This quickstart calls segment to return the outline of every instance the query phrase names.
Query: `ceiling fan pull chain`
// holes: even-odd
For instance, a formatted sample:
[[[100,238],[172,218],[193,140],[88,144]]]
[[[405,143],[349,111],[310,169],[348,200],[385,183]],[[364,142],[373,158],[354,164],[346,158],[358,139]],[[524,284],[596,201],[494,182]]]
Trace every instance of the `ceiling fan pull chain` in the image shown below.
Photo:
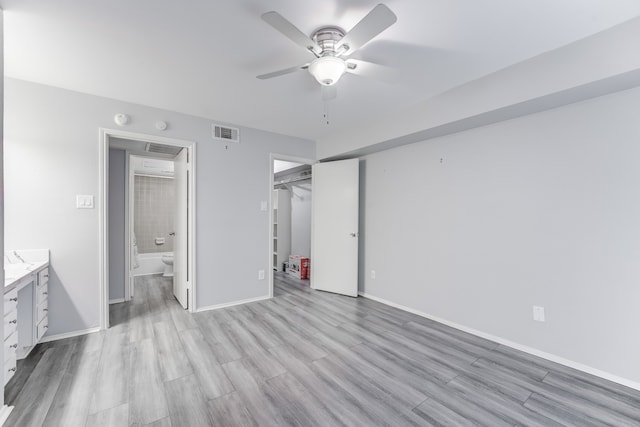
[[[329,102],[326,100],[324,100],[324,113],[323,115],[326,122],[326,126],[330,124],[329,115]]]

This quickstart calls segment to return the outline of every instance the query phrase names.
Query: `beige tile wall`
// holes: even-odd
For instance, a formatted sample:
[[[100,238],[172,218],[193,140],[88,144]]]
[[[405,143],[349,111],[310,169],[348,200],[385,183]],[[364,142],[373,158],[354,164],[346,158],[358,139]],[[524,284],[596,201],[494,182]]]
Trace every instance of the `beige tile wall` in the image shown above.
[[[134,230],[137,240],[139,253],[169,252],[173,251],[173,237],[168,234],[174,231],[175,209],[175,187],[173,178],[166,178],[143,176],[136,175],[134,187]],[[162,246],[155,243],[155,238],[165,238],[165,242]]]

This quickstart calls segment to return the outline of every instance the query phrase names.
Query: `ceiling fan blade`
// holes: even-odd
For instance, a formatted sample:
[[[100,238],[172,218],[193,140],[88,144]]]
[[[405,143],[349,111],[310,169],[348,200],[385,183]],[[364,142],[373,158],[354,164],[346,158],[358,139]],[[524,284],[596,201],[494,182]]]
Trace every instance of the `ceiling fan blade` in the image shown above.
[[[337,94],[337,85],[321,85],[321,89],[322,97],[323,101],[328,101],[336,98]]]
[[[319,54],[321,51],[321,47],[290,22],[277,12],[273,11],[263,13],[262,19],[295,43],[305,49],[310,51],[315,54]]]
[[[340,40],[335,49],[339,51],[344,48],[349,47],[342,54],[346,56],[350,55],[383,31],[396,22],[397,18],[395,14],[384,4],[379,4],[373,9]]]
[[[302,65],[288,68],[281,70],[276,71],[269,73],[256,76],[256,78],[263,80],[272,78],[292,73],[301,70],[306,70],[309,66],[309,64],[306,64]]]

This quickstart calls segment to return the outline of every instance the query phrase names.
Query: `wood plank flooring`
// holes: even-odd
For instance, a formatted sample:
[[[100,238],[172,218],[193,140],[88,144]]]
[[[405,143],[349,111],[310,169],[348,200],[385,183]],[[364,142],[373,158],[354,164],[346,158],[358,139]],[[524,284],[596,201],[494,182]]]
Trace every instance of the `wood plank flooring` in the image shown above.
[[[351,298],[310,290],[307,283],[276,273],[275,299],[191,315],[180,308],[171,293],[171,281],[156,275],[137,279],[135,300],[110,306],[111,327],[108,331],[38,345],[27,359],[19,362],[18,371],[5,390],[5,403],[15,406],[6,426],[181,426],[378,426],[448,425],[529,426],[640,426],[640,392],[635,391],[363,298]]]

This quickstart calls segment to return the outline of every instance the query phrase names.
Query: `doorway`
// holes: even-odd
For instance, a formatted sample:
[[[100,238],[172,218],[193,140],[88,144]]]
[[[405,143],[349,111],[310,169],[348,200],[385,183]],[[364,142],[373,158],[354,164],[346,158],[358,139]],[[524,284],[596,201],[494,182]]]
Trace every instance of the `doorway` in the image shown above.
[[[100,192],[99,196],[100,208],[100,263],[101,329],[109,328],[109,311],[110,253],[110,212],[112,207],[109,186],[111,179],[110,173],[109,154],[110,148],[125,152],[127,176],[123,178],[128,181],[130,172],[135,170],[134,162],[137,156],[148,159],[159,158],[170,159],[174,162],[176,189],[176,216],[174,249],[174,294],[184,309],[195,311],[196,286],[194,273],[195,267],[195,146],[193,142],[113,130],[100,129]],[[134,237],[133,229],[135,220],[130,207],[134,204],[133,191],[129,191],[125,198],[126,210],[124,229],[124,271],[126,271],[123,301],[132,297],[133,282],[132,267],[135,262]],[[154,246],[158,241],[158,246],[166,245],[168,239],[174,240],[174,236],[152,236]],[[167,234],[173,233],[167,229]]]
[[[310,260],[311,242],[311,198],[312,194],[311,171],[312,160],[282,155],[272,154],[270,160],[270,169],[269,182],[270,186],[269,255],[269,296],[274,297],[275,279],[284,275],[288,275],[287,269],[290,256],[299,256]],[[309,284],[308,277],[303,283]]]
[[[127,157],[129,168],[128,177],[128,201],[129,235],[126,239],[130,247],[131,255],[127,275],[128,289],[125,289],[125,302],[134,297],[134,283],[136,277],[155,275],[173,278],[173,262],[176,221],[176,213],[177,199],[174,172],[175,167],[173,157],[159,157],[155,155],[145,156],[135,155],[128,153]],[[110,284],[114,283],[113,276],[113,260],[110,253]],[[114,302],[114,289],[110,287],[110,303]],[[110,169],[114,170],[111,165],[113,147],[110,151]],[[110,215],[110,227],[113,221]],[[110,187],[110,197],[113,192]]]

